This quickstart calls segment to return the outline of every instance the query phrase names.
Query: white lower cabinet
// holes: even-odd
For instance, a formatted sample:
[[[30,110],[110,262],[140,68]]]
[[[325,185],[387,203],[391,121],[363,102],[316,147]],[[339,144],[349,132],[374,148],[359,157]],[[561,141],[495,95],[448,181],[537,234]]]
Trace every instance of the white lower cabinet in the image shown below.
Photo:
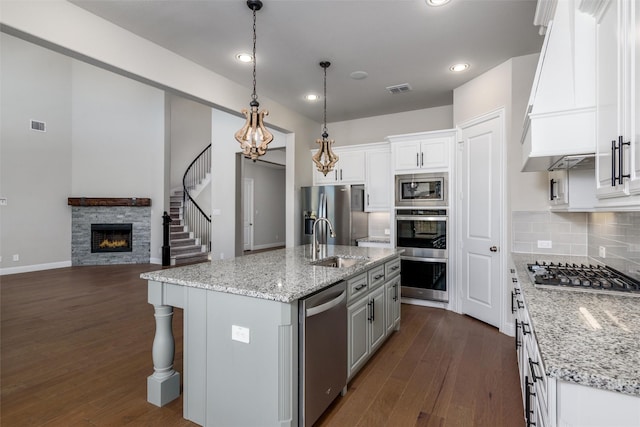
[[[523,400],[525,425],[529,427],[640,427],[640,398],[633,396],[582,385],[547,376],[528,310],[515,269],[511,263],[510,274],[512,281],[511,307],[515,317],[515,340]]]
[[[348,379],[352,378],[395,328],[399,328],[400,321],[399,274],[400,259],[396,258],[382,265],[370,269],[367,273],[356,276],[347,281],[348,299],[347,315],[348,331]]]

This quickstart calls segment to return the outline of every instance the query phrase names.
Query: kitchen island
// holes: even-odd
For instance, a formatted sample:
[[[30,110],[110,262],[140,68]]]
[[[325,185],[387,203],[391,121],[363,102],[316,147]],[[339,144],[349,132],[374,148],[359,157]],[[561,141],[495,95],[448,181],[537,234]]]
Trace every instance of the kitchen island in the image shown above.
[[[350,265],[338,268],[312,264],[311,245],[306,245],[230,259],[144,273],[141,277],[148,280],[148,302],[155,307],[156,333],[152,349],[154,372],[147,380],[148,401],[161,407],[180,395],[180,373],[173,371],[174,343],[170,321],[175,307],[184,309],[184,350],[183,397],[184,417],[200,425],[224,425],[297,426],[298,420],[298,301],[336,283],[379,268],[398,258],[400,251],[393,249],[321,245],[320,259],[338,256],[348,259]]]
[[[583,264],[594,264],[586,257],[553,256],[536,254],[511,254],[515,269],[513,310],[519,313],[525,310],[524,316],[516,315],[522,321],[516,325],[516,347],[522,355],[521,374],[525,381],[525,407],[530,407],[531,415],[535,414],[542,425],[559,426],[640,426],[640,297],[622,292],[597,293],[568,289],[548,289],[535,286],[527,272],[527,265],[538,261]],[[533,349],[529,348],[527,337],[533,335]],[[526,399],[532,399],[531,404],[527,404]],[[532,387],[535,392],[528,393]]]

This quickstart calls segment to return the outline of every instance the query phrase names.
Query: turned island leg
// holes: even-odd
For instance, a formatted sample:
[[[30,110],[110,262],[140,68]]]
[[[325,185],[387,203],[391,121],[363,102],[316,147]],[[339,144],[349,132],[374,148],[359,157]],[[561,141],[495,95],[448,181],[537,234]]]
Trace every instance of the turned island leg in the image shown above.
[[[173,307],[165,305],[154,305],[156,329],[152,349],[152,356],[154,368],[154,373],[147,378],[147,401],[157,406],[163,406],[180,396],[180,374],[173,369],[175,346],[174,338],[172,332],[172,327]]]

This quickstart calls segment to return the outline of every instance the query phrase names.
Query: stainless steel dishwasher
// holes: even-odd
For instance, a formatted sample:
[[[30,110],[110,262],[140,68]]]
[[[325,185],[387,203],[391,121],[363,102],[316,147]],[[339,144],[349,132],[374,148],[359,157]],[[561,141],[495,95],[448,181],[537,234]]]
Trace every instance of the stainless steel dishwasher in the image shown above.
[[[299,425],[303,427],[313,425],[340,392],[346,391],[347,369],[347,328],[346,285],[344,281],[332,286],[300,301],[299,308],[299,330],[300,338],[299,367]]]

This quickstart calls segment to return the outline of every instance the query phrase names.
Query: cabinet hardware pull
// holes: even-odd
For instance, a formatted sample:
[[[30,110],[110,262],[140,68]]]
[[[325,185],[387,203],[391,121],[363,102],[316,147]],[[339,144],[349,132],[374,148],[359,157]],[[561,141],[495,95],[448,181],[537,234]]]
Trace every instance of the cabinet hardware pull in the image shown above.
[[[522,301],[521,300],[517,300],[517,305],[519,309],[524,308],[524,305]]]
[[[497,252],[497,248],[496,246],[492,246],[488,249],[492,252]]]
[[[521,348],[521,343],[519,340],[518,328],[520,327],[518,320],[519,319],[516,319],[515,336],[515,344],[516,350],[517,352],[520,346]]]
[[[555,184],[557,184],[557,180],[553,179],[550,179],[549,200],[552,201],[557,198],[557,197],[554,190]]]
[[[335,181],[339,180],[338,179],[338,173],[337,169],[334,171],[335,175]]]
[[[515,297],[516,298],[514,290],[513,292],[512,290],[511,294],[512,298],[511,299],[511,312],[514,313],[517,311],[515,307],[514,299],[515,301]]]
[[[514,277],[513,276],[512,281],[513,283],[517,283],[518,281],[518,279]]]
[[[396,282],[393,286],[394,290],[394,294],[393,301],[397,301],[398,299],[398,285]]]
[[[511,274],[515,274],[516,273],[515,269],[511,268],[513,269],[510,269]]]
[[[531,415],[533,411],[531,409],[531,402],[530,400],[531,394],[529,386],[528,376],[525,376],[525,415],[527,427],[531,427]]]
[[[615,188],[617,177],[615,173],[616,168],[615,165],[615,152],[617,148],[616,147],[616,141],[612,139],[611,144],[611,186]]]
[[[419,161],[419,153],[416,153],[416,166],[418,167],[420,166]]]
[[[532,375],[533,381],[536,382],[537,382],[538,379],[542,380],[543,378],[544,377],[540,376],[537,375],[533,365],[535,365],[539,367],[539,362],[535,362],[529,357],[528,359],[529,365]]]
[[[375,300],[372,300],[371,303],[371,321],[374,322],[375,320]]]
[[[630,174],[624,174],[624,167],[623,146],[626,145],[630,146],[630,141],[626,142],[623,142],[623,137],[619,135],[618,150],[618,160],[619,166],[618,168],[619,172],[619,176],[618,181],[622,186],[624,178],[630,178]]]
[[[519,288],[514,288],[514,291],[516,295],[519,295],[521,293]]]
[[[391,267],[391,270],[394,271],[398,269],[400,267],[396,265],[396,266]]]
[[[368,285],[364,284],[360,284],[362,285],[359,285],[355,287],[355,291],[358,291],[366,287]]]
[[[370,206],[370,196],[368,192],[367,195],[367,206]]]
[[[523,322],[521,322],[523,334],[524,337],[527,334],[531,334],[531,331],[529,323]],[[528,329],[528,330],[524,327],[526,326]]]
[[[378,274],[380,275],[375,275],[374,278],[374,280],[377,280],[384,277],[384,274]]]
[[[342,182],[343,178],[343,171],[344,170],[340,169],[340,179]]]
[[[424,154],[422,151],[421,156],[421,162],[420,166],[423,166],[424,164]]]

